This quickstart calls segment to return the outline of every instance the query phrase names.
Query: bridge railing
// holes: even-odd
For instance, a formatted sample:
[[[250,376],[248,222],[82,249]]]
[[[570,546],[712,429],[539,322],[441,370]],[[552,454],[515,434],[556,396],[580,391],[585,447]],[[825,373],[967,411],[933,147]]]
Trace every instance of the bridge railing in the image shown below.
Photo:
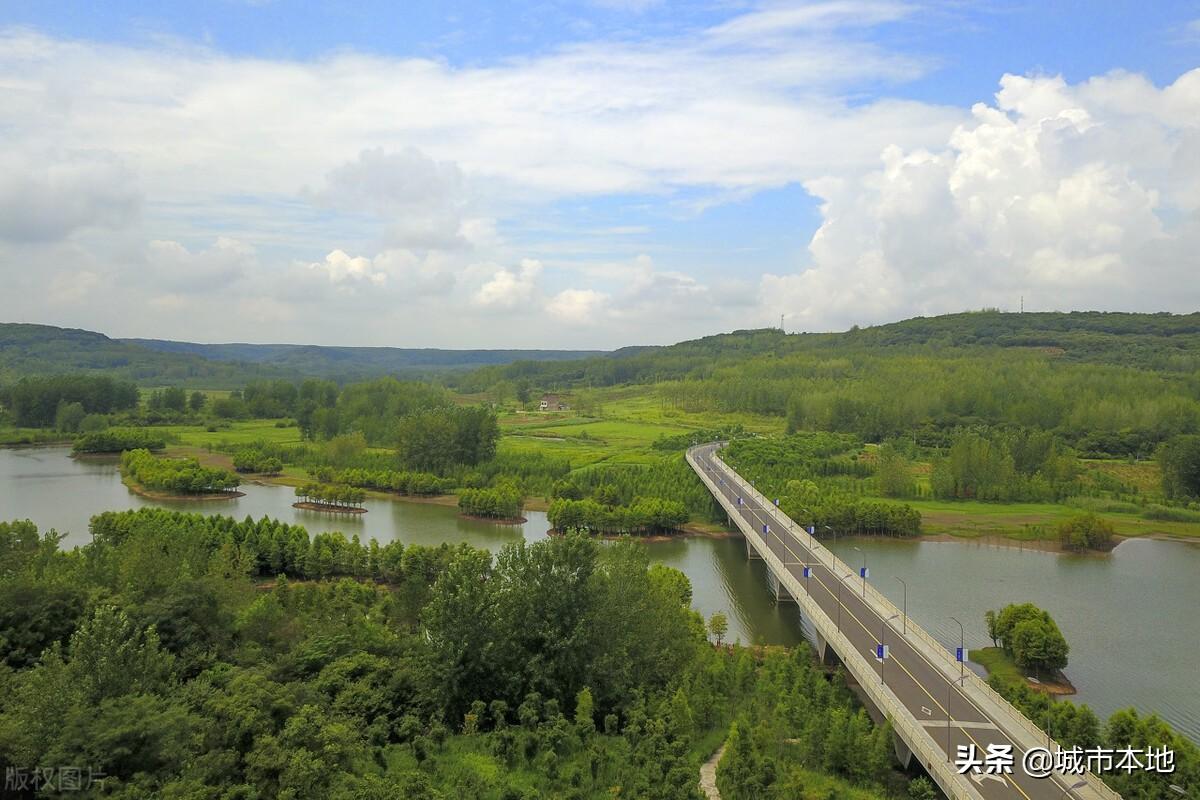
[[[770,571],[807,615],[826,642],[842,655],[843,666],[891,723],[895,731],[927,768],[930,774],[950,797],[982,800],[982,795],[966,776],[958,773],[928,730],[919,724],[889,686],[881,682],[866,660],[811,597],[795,576],[779,559],[757,531],[753,531],[719,490],[711,478],[702,471],[689,451],[687,459],[722,505],[738,523],[754,548],[767,564]]]
[[[798,525],[714,453],[712,457],[724,470],[725,475],[733,478],[738,486],[775,520],[777,524],[817,557],[818,562],[832,571],[840,570],[855,573],[853,569],[802,527]],[[1009,732],[1015,734],[1019,731],[1026,739],[1026,748],[1052,742],[1048,734],[1015,707],[972,670],[965,670],[964,691],[968,688],[985,697],[996,713],[991,716],[999,716],[1011,727]],[[925,645],[926,655],[930,662],[950,680],[959,681],[960,666],[946,646],[909,619],[907,631]],[[902,611],[885,595],[868,582],[865,586],[865,595],[886,615],[903,615]],[[1088,772],[1079,777],[1086,781],[1096,797],[1120,800],[1120,795],[1110,788],[1094,773]],[[688,461],[697,472],[701,473],[689,450]]]

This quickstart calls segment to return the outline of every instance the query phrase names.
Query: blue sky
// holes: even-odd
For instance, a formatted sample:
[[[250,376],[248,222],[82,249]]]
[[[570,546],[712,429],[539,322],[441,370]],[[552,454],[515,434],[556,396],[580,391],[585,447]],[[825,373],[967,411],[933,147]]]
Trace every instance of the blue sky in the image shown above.
[[[0,178],[0,271],[26,291],[0,301],[0,316],[95,328],[118,335],[227,340],[459,346],[616,346],[678,339],[785,319],[790,329],[825,330],[986,305],[1068,308],[1193,309],[1200,296],[1165,288],[1188,273],[1200,199],[1192,163],[1200,152],[1200,7],[1193,3],[753,2],[440,3],[220,1],[204,3],[8,3],[0,13],[0,138],[13,164],[7,187]]]

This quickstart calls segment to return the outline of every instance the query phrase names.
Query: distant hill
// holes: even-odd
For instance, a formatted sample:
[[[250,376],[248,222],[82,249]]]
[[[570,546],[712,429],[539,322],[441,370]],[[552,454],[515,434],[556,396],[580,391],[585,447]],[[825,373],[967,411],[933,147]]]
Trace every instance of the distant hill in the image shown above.
[[[507,364],[521,360],[544,361],[563,361],[603,355],[605,351],[591,350],[492,350],[482,349],[460,350],[429,348],[369,347],[343,347],[287,344],[206,344],[150,339],[126,339],[120,341],[163,353],[180,353],[200,356],[208,360],[252,364],[265,364],[298,375],[348,379],[390,374],[438,372]]]
[[[8,382],[24,375],[87,372],[102,372],[148,385],[181,385],[211,388],[233,388],[255,379],[320,377],[346,381],[389,375],[418,377],[527,360],[545,362],[592,357],[603,351],[410,349],[383,347],[327,347],[307,345],[205,344],[156,340],[113,339],[97,332],[34,324],[0,323],[0,381]]]
[[[604,356],[563,363],[517,364],[484,368],[452,380],[465,391],[485,388],[498,380],[525,377],[542,387],[597,386],[709,377],[722,366],[735,366],[757,356],[784,356],[804,352],[830,357],[903,350],[948,354],[994,348],[1040,350],[1050,357],[1071,361],[1119,365],[1187,374],[1200,370],[1200,313],[1189,314],[1104,312],[1045,312],[1017,313],[981,311],[918,318],[837,333],[786,333],[778,329],[741,330],[660,347],[626,348]]]
[[[215,362],[196,355],[163,353],[85,330],[30,324],[0,323],[0,382],[8,382],[27,375],[99,372],[145,384],[158,385],[172,384],[224,388],[238,386],[254,378],[283,377],[283,372],[264,365],[244,365]]]

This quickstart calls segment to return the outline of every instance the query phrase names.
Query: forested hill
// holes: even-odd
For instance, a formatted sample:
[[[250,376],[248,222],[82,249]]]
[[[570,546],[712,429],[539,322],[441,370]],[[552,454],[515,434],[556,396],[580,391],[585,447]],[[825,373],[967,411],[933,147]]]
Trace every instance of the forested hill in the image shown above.
[[[532,350],[451,350],[380,347],[331,347],[298,345],[204,344],[154,340],[114,339],[97,332],[34,324],[0,323],[0,384],[28,375],[99,372],[147,385],[180,385],[207,388],[238,388],[255,379],[299,379],[313,377],[350,381],[390,375],[426,377],[452,370],[469,369],[527,359],[549,362],[595,356],[601,351]]]
[[[1112,312],[1058,312],[1014,313],[982,311],[913,319],[838,333],[809,333],[787,334],[777,329],[742,330],[661,347],[627,348],[602,357],[563,363],[517,362],[503,367],[488,367],[455,379],[462,390],[484,389],[500,380],[528,380],[541,386],[603,386],[708,377],[715,370],[744,363],[749,359],[806,355],[826,359],[905,353],[932,357],[976,354],[988,350],[1029,351],[1062,361],[1115,365],[1177,373],[1200,371],[1200,312],[1185,315]]]
[[[507,364],[518,360],[555,361],[579,359],[601,355],[603,351],[591,350],[498,350],[482,349],[460,350],[429,348],[369,347],[343,347],[285,344],[206,344],[150,339],[125,339],[127,343],[165,353],[180,353],[196,355],[215,361],[268,364],[296,375],[345,379],[358,379],[382,375],[478,368],[482,366]]]
[[[284,377],[284,372],[265,365],[249,365],[215,362],[196,355],[163,353],[90,331],[32,324],[0,323],[0,383],[10,382],[22,376],[93,372],[149,384],[185,384],[217,388],[235,388],[254,378]]]

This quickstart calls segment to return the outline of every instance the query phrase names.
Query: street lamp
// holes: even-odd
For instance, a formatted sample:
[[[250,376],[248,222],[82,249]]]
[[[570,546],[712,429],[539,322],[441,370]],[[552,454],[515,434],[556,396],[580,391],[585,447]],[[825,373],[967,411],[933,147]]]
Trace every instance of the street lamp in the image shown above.
[[[952,616],[950,618],[958,624],[960,628],[960,649],[962,656],[959,660],[960,666],[960,679],[965,677],[965,634],[962,623],[956,618]]]
[[[894,614],[887,618],[881,621],[881,633],[880,640],[881,652],[879,653],[880,667],[880,673],[881,685],[884,684],[884,668],[887,652],[885,637],[888,622],[900,615]]]
[[[865,601],[865,590],[867,570],[866,565],[866,559],[867,561],[866,553],[856,546],[852,549],[861,553],[863,557],[863,565],[860,574],[862,578],[862,595]]]
[[[851,574],[848,573],[839,580],[838,585],[838,593],[837,598],[838,604],[837,629],[840,633],[841,629],[840,625],[841,623],[842,601],[841,597],[842,587],[846,578],[851,577]]]
[[[1080,780],[1066,789],[1065,788],[1062,797],[1068,797],[1070,792],[1083,787],[1087,785],[1087,780]]]
[[[907,586],[905,581],[897,576],[894,576],[896,580],[902,583],[903,589],[903,632],[906,636],[907,622]]]
[[[947,703],[945,709],[947,717],[946,722],[946,751],[947,761],[952,761],[951,750],[951,737],[952,705],[953,689],[956,684],[964,680],[964,678],[954,679],[947,682]]]

